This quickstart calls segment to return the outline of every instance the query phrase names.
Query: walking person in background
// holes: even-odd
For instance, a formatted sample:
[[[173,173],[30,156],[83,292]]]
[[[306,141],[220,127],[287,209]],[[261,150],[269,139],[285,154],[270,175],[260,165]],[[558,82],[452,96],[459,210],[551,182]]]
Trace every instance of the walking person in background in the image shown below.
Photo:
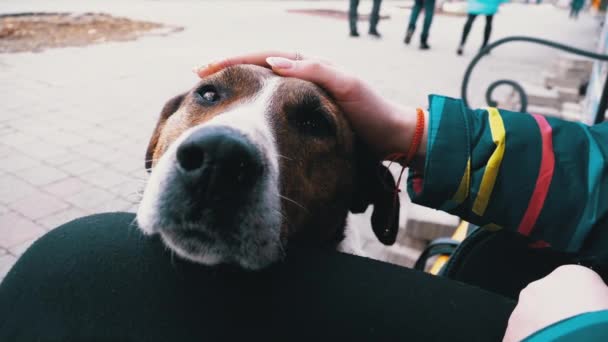
[[[584,0],[572,0],[570,4],[571,8],[570,14],[570,18],[577,19],[578,19],[579,13],[583,6],[585,2]]]
[[[409,44],[414,33],[417,20],[421,10],[423,6],[424,8],[425,14],[422,33],[421,34],[421,38],[420,49],[425,50],[431,48],[428,44],[428,37],[430,28],[432,21],[435,8],[435,0],[415,0],[415,3],[410,15],[409,23],[404,42],[405,44]]]
[[[377,31],[377,27],[379,20],[379,15],[381,0],[373,0],[373,5],[369,20],[370,22],[369,31],[368,33],[373,36],[379,38],[381,37],[380,33]],[[359,35],[357,28],[358,16],[358,10],[359,0],[350,0],[349,16],[350,32],[350,37],[358,37]]]
[[[458,55],[462,55],[466,41],[475,18],[479,15],[486,15],[486,25],[485,27],[483,41],[481,49],[485,48],[491,35],[493,18],[497,11],[500,5],[505,0],[467,0],[467,9],[468,17],[464,27],[461,40],[457,52]]]

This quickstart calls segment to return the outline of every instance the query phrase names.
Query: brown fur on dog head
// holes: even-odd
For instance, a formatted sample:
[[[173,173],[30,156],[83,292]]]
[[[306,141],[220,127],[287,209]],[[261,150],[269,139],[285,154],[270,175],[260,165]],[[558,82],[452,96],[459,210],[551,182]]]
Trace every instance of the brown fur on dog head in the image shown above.
[[[280,232],[282,241],[298,241],[319,245],[335,246],[343,239],[346,217],[349,210],[355,213],[364,211],[370,204],[374,206],[372,225],[377,236],[384,244],[392,244],[396,237],[398,217],[398,201],[394,202],[393,192],[394,184],[393,178],[376,158],[356,140],[349,123],[330,97],[314,84],[296,79],[279,78],[266,69],[249,66],[239,66],[230,68],[204,79],[191,90],[168,101],[164,106],[146,153],[146,168],[154,172],[154,168],[172,144],[185,132],[193,127],[200,127],[223,120],[222,116],[246,108],[256,101],[262,92],[271,92],[268,103],[262,108],[264,112],[241,113],[241,118],[249,120],[250,116],[257,116],[267,124],[271,133],[276,155],[264,155],[278,164],[278,177],[277,192],[280,197],[280,212],[259,213],[260,217],[264,215],[279,215],[281,223]],[[201,102],[201,94],[210,89],[217,93],[218,100],[211,104]],[[161,231],[164,227],[152,227]]]

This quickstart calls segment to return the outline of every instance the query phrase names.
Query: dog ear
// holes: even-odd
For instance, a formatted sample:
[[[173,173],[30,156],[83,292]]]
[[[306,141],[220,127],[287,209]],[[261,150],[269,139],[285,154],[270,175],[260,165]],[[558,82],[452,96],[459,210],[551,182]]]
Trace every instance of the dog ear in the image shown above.
[[[397,191],[394,179],[389,169],[382,164],[381,161],[374,157],[361,143],[357,143],[356,171],[355,192],[351,203],[350,210],[353,213],[361,213],[365,211],[370,204],[374,206],[371,221],[372,228],[379,241],[386,245],[392,245],[396,240],[398,230],[400,202],[398,197],[394,191]]]
[[[167,101],[163,107],[157,124],[148,145],[145,157],[145,167],[148,172],[151,172],[152,165],[154,152],[159,139],[162,128],[169,117],[178,110],[182,103],[186,95],[186,93],[175,96],[168,101]]]

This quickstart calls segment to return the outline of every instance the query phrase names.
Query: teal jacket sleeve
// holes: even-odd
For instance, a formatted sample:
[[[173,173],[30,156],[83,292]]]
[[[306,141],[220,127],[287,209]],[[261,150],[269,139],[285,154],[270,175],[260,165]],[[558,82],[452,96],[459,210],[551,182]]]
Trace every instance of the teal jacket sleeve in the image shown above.
[[[429,128],[426,159],[422,171],[409,170],[408,192],[413,202],[452,213],[472,223],[492,229],[509,229],[535,239],[540,246],[550,246],[563,251],[579,251],[594,233],[608,237],[608,123],[592,126],[537,115],[494,109],[474,110],[467,108],[461,100],[433,95],[429,97]]]
[[[590,342],[599,342],[608,341],[608,310],[599,311],[582,314],[562,320],[536,332],[522,341],[526,342],[577,342],[581,341]]]

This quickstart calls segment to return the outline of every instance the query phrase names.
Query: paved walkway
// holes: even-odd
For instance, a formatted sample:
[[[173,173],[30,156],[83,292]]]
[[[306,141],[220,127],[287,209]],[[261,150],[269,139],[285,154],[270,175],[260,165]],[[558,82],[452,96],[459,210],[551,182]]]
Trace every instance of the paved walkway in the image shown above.
[[[272,48],[323,56],[346,66],[374,84],[386,95],[411,105],[425,105],[427,94],[433,92],[457,96],[465,66],[480,44],[483,20],[476,22],[464,57],[456,57],[455,52],[464,17],[436,16],[430,41],[433,49],[427,52],[418,51],[417,45],[406,47],[401,43],[409,10],[400,8],[405,2],[385,1],[382,11],[392,17],[379,25],[384,39],[375,40],[365,36],[359,39],[348,39],[346,21],[286,13],[286,9],[303,8],[347,8],[346,1],[278,2],[135,1],[100,0],[64,1],[2,0],[1,13],[31,11],[97,11],[184,26],[185,31],[166,37],[148,37],[132,42],[110,43],[80,48],[56,49],[34,54],[30,53],[0,55],[0,280],[25,249],[38,237],[61,223],[86,214],[117,210],[134,211],[146,176],[143,167],[144,152],[156,118],[165,100],[192,85],[197,80],[190,71],[192,67],[222,56],[244,51]],[[567,21],[567,12],[549,6],[506,5],[494,21],[494,38],[512,34],[524,34],[550,38],[585,48],[593,48],[597,34],[597,22],[585,13],[578,22]],[[512,44],[495,52],[477,68],[470,89],[485,89],[486,83],[507,75],[517,80],[540,80],[540,73],[557,53],[549,49],[520,44]],[[361,13],[369,10],[369,2],[361,4]],[[476,105],[482,105],[481,96],[474,96]],[[361,33],[367,29],[362,22]]]

